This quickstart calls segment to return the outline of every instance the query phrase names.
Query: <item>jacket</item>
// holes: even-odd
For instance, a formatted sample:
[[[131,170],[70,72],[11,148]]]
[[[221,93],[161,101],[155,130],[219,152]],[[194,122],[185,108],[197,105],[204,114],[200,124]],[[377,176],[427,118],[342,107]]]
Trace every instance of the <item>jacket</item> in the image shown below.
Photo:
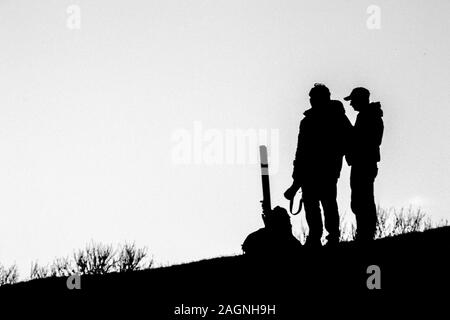
[[[384,129],[384,124],[382,119],[383,113],[380,102],[371,103],[359,112],[351,134],[351,142],[349,151],[346,157],[347,163],[350,165],[360,165],[375,164],[380,161],[380,147],[382,140]]]
[[[304,112],[304,117],[300,123],[297,147],[294,163],[294,168],[292,176],[294,180],[301,185],[307,183],[324,180],[335,181],[339,178],[342,165],[343,156],[348,152],[349,146],[349,139],[352,129],[352,125],[345,114],[345,110],[341,102],[336,100],[331,100],[327,105],[319,107],[310,108]]]

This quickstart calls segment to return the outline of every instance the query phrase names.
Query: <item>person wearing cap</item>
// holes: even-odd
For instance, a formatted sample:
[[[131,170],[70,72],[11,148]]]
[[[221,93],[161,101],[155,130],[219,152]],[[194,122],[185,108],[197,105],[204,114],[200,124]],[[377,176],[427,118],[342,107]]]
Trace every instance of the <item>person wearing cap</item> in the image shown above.
[[[345,114],[345,109],[340,101],[330,99],[330,91],[324,84],[316,84],[309,92],[311,108],[304,112],[304,117],[300,123],[297,148],[295,157],[292,177],[293,181],[292,185],[284,194],[287,199],[291,200],[300,187],[302,190],[302,196],[309,233],[305,245],[309,247],[320,247],[323,230],[323,224],[321,215],[320,204],[322,205],[326,229],[328,233],[326,246],[332,246],[338,243],[340,238],[338,205],[337,204],[337,182],[340,175],[345,148],[352,125]]]
[[[345,101],[349,101],[354,110],[358,113],[355,124],[353,128],[350,140],[349,149],[346,155],[346,160],[351,169],[350,179],[351,193],[351,208],[356,218],[356,236],[355,240],[359,242],[366,242],[374,239],[376,231],[377,219],[377,213],[374,196],[374,182],[378,172],[378,163],[380,160],[380,147],[382,140],[384,128],[383,119],[382,121],[383,113],[380,102],[369,102],[370,92],[365,88],[359,87],[352,90],[349,96],[344,98]]]

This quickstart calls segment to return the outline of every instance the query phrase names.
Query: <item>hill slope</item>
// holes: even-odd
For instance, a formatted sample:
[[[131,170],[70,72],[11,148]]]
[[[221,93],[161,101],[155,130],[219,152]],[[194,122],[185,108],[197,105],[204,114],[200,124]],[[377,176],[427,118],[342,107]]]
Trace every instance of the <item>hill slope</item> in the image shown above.
[[[302,249],[289,255],[268,256],[251,258],[246,256],[224,257],[187,264],[123,274],[109,274],[101,276],[81,276],[81,290],[68,290],[65,278],[40,279],[0,288],[1,301],[11,300],[46,304],[51,301],[53,307],[69,304],[86,307],[90,305],[103,313],[114,310],[119,305],[132,313],[135,306],[145,307],[149,314],[158,315],[155,319],[224,319],[228,317],[218,315],[219,307],[223,313],[228,303],[233,311],[240,311],[233,305],[252,304],[267,304],[276,306],[276,317],[269,316],[263,319],[292,319],[292,314],[308,312],[329,312],[335,306],[341,308],[358,301],[359,306],[382,306],[394,301],[419,301],[448,291],[450,265],[448,258],[450,239],[450,226],[436,229],[377,240],[369,248],[360,248],[351,243],[343,243],[338,248],[314,250]],[[184,317],[176,314],[177,310],[193,311],[195,306],[208,306],[210,311],[205,318],[200,315]],[[379,266],[379,278],[375,278],[373,269],[367,270],[369,266]],[[368,278],[371,284],[378,283],[382,289],[369,289],[367,285]],[[331,309],[317,307],[318,302]],[[260,315],[253,317],[244,319],[262,319]]]

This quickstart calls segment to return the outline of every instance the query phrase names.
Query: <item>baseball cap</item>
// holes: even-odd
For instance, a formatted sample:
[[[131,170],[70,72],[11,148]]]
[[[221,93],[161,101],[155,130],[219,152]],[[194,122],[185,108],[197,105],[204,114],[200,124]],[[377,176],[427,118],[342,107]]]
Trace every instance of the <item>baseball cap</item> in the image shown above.
[[[345,97],[344,100],[347,101],[357,98],[369,98],[370,93],[368,89],[361,87],[357,87],[352,90],[349,96]]]

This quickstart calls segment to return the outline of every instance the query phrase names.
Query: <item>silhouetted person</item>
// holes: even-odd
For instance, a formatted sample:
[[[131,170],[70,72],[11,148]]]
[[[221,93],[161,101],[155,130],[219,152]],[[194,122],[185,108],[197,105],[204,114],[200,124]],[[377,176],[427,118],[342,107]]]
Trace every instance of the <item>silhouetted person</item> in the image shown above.
[[[292,227],[290,217],[288,213],[284,208],[277,206],[273,209],[271,209],[261,201],[263,212],[266,222],[266,226],[248,235],[242,246],[244,253],[252,255],[263,255],[279,253],[290,253],[301,248],[301,243],[292,235]]]
[[[315,84],[309,93],[311,108],[304,112],[304,118],[301,120],[293,172],[293,184],[285,193],[286,198],[291,199],[297,190],[301,187],[307,223],[309,228],[309,232],[306,242],[307,246],[316,247],[321,246],[321,239],[323,232],[323,224],[321,216],[320,204],[322,204],[325,222],[325,227],[328,233],[326,246],[338,244],[340,236],[339,223],[340,222],[336,198],[337,194],[337,183],[342,166],[342,160],[347,148],[348,139],[352,125],[345,114],[344,107],[340,101],[330,100],[330,91],[324,84]]]
[[[354,110],[358,112],[357,118],[354,127],[352,131],[350,147],[346,159],[351,168],[350,184],[351,186],[351,207],[356,219],[357,226],[356,241],[363,242],[373,240],[376,232],[377,217],[376,208],[374,197],[374,181],[378,171],[377,163],[380,161],[380,149],[384,128],[382,117],[383,113],[379,102],[369,102],[370,93],[366,88],[359,87],[352,90],[351,94],[343,100],[349,101]]]

